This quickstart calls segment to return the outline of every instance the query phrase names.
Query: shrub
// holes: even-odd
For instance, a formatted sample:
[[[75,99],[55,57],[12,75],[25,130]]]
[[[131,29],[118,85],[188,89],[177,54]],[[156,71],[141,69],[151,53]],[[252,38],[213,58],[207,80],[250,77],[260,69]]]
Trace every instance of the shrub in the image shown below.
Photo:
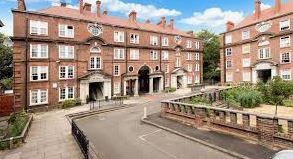
[[[174,88],[166,88],[165,91],[167,93],[171,93],[176,91],[178,89]]]
[[[293,107],[293,100],[284,100],[283,102],[284,106],[289,107]]]
[[[190,102],[190,103],[195,104],[210,104],[209,100],[205,97],[201,96],[195,96],[194,98],[193,96]]]
[[[16,113],[12,114],[9,119],[8,121],[9,125],[8,132],[8,136],[6,137],[14,137],[19,136],[22,132],[27,122],[29,117],[27,113],[23,111],[24,112]]]
[[[239,106],[246,108],[253,108],[259,106],[262,102],[262,96],[261,92],[260,92],[252,87],[253,86],[240,86],[242,87],[233,88],[226,91],[222,94],[222,95],[224,99],[228,104],[228,105]]]
[[[78,105],[78,101],[74,99],[72,100],[65,100],[63,103],[63,107],[64,109],[73,107]]]

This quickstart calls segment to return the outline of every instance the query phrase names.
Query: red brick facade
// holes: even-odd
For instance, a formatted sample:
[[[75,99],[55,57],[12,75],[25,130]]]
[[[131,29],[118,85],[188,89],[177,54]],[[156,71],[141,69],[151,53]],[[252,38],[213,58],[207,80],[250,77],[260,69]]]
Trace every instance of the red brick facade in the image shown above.
[[[260,6],[261,2],[260,0],[255,0],[255,8],[256,12],[244,19],[243,21],[236,25],[230,22],[226,23],[227,31],[220,36],[221,44],[221,83],[231,83],[250,82],[255,83],[260,80],[266,81],[278,75],[287,80],[292,80],[292,50],[293,46],[289,39],[292,39],[293,17],[293,5],[292,1],[282,4],[280,0],[275,1],[275,6],[265,10],[261,10]]]
[[[104,96],[125,95],[129,92],[127,89],[131,88],[134,95],[138,95],[140,82],[140,68],[146,69],[151,80],[146,83],[150,84],[157,83],[158,86],[150,86],[150,93],[156,90],[161,91],[167,87],[171,87],[171,76],[179,72],[183,72],[185,82],[189,78],[188,84],[200,83],[202,78],[202,50],[201,41],[197,39],[190,33],[183,32],[174,28],[173,19],[168,25],[163,17],[159,24],[141,23],[136,22],[136,13],[132,12],[129,19],[120,19],[97,13],[91,13],[89,5],[81,3],[81,11],[74,9],[70,9],[65,6],[54,7],[36,12],[26,11],[24,0],[18,0],[18,9],[13,10],[14,34],[13,40],[14,42],[13,50],[14,54],[14,89],[16,97],[16,107],[21,108],[32,108],[31,101],[36,100],[36,103],[43,99],[33,99],[30,96],[32,90],[47,90],[47,94],[48,100],[42,104],[37,104],[36,107],[53,106],[60,104],[60,88],[73,87],[74,98],[83,98],[83,103],[90,90],[89,85],[91,80],[100,82],[98,78],[104,78],[109,84],[103,83],[100,90],[104,89]],[[47,66],[48,70],[47,79],[43,81],[32,81],[32,66]],[[48,50],[47,57],[43,58],[32,58],[32,44],[48,45]],[[48,34],[44,35],[32,35],[32,21],[37,24],[42,25],[36,22],[44,22],[48,24]],[[60,45],[74,46],[74,58],[70,59],[59,59]],[[61,80],[59,77],[60,71],[60,66],[73,66],[73,78]],[[73,38],[64,38],[59,36],[60,32],[60,24],[72,27],[74,31]],[[100,57],[100,69],[91,70],[90,58],[93,57]],[[89,25],[102,27],[102,31],[98,36],[94,36],[89,30]],[[120,48],[124,50],[124,55],[122,59],[114,59],[114,48]],[[139,57],[136,61],[130,58],[130,49],[139,49]],[[123,42],[115,42],[114,32],[124,32]],[[139,44],[134,44],[130,43],[130,36],[134,33],[139,35]],[[158,45],[154,46],[150,45],[150,36],[156,36],[158,39]],[[157,59],[151,59],[150,52],[153,50],[158,52]],[[168,51],[169,58],[166,60],[162,60],[162,51]],[[119,64],[119,74],[114,77],[114,66]],[[162,46],[162,38],[168,38],[168,46]],[[39,98],[44,94],[35,91],[35,96]],[[98,48],[101,52],[91,52],[91,48]],[[180,66],[175,66],[177,57],[180,61]],[[181,41],[175,43],[175,37],[180,37]],[[186,70],[189,63],[192,67],[189,72]],[[191,41],[191,47],[187,48],[187,41]],[[195,70],[195,64],[198,64],[199,70]],[[105,88],[110,88],[108,95]],[[99,11],[100,4],[98,0],[97,5]],[[190,59],[187,59],[189,52],[191,55]],[[168,71],[166,72],[166,65],[168,65]],[[132,66],[133,71],[128,68]],[[165,84],[166,78],[168,83]]]

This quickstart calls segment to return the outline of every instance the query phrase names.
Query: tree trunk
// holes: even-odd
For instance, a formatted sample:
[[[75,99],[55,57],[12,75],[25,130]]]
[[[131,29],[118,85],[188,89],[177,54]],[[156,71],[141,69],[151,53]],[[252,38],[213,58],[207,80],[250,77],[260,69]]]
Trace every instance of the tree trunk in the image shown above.
[[[278,104],[276,104],[275,107],[275,116],[277,116],[278,106]]]

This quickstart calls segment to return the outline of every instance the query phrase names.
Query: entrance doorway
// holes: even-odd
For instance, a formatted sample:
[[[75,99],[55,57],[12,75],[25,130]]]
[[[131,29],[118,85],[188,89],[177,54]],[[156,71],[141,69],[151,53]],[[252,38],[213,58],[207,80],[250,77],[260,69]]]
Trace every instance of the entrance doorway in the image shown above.
[[[149,80],[150,68],[148,66],[145,66],[141,67],[141,68],[138,73],[139,77],[139,93],[149,93]]]
[[[134,95],[134,90],[135,92],[134,88],[135,90],[135,80],[128,80],[126,84],[126,94],[132,96]]]
[[[153,78],[153,91],[155,92],[159,92],[160,88],[160,82],[161,78],[159,77],[157,78]]]
[[[94,83],[90,83],[89,86],[89,95],[90,101],[95,101],[101,99],[103,99],[104,95],[103,96],[103,91],[104,83],[102,82],[96,82]]]
[[[265,83],[267,82],[271,79],[272,75],[271,71],[272,73],[271,69],[268,69],[264,70],[258,70],[257,72],[258,76],[259,77],[257,78]]]
[[[183,88],[183,76],[177,76],[177,89],[179,89]]]

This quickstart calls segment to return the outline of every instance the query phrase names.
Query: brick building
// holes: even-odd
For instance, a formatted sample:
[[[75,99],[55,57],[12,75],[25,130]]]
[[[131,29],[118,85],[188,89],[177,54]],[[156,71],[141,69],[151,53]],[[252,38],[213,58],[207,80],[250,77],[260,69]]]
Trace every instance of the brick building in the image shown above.
[[[132,95],[136,96],[140,94],[158,92],[168,87],[183,88],[196,83],[200,83],[202,79],[202,54],[201,41],[193,36],[193,32],[184,32],[175,28],[173,18],[167,23],[165,17],[157,24],[151,24],[149,20],[143,23],[137,21],[135,11],[130,12],[128,20],[110,16],[105,11],[101,14],[101,1],[96,1],[96,13],[91,12],[92,5],[80,0],[80,9],[67,8],[65,2],[59,6],[55,6],[37,11],[26,11],[25,0],[18,0],[18,8],[13,10],[14,28],[13,46],[14,56],[14,89],[16,97],[16,106],[20,108],[24,106],[28,108],[36,108],[46,106],[55,106],[67,99],[80,98],[84,103],[87,98],[96,99],[110,98],[116,95]]]
[[[257,81],[261,80],[265,82],[278,75],[287,80],[292,80],[292,60],[291,53],[293,48],[290,41],[292,34],[293,3],[292,0],[282,4],[281,0],[275,0],[275,4],[272,8],[261,10],[261,0],[255,0],[255,12],[251,15],[245,18],[243,21],[236,25],[231,22],[226,23],[227,31],[221,34],[221,79],[222,83],[228,83],[233,82],[237,83],[244,82],[248,82],[257,83]]]

